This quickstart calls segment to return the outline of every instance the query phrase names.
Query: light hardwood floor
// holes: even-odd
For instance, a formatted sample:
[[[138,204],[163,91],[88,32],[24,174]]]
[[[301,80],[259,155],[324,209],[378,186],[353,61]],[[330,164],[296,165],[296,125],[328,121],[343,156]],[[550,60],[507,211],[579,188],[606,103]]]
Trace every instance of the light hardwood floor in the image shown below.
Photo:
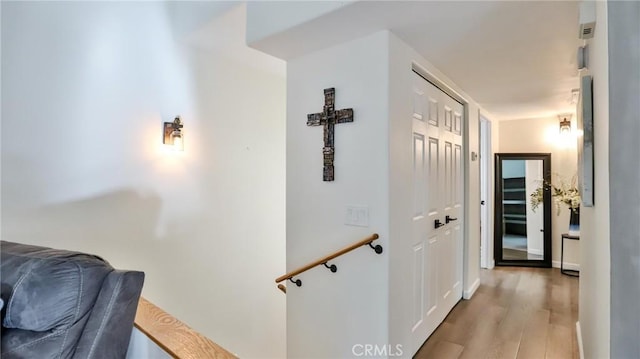
[[[504,358],[513,359],[575,359],[579,358],[575,324],[578,319],[578,278],[562,275],[558,269],[538,268],[498,267],[492,270],[481,270],[481,285],[471,300],[461,300],[416,354],[415,359],[442,359],[457,358],[490,359]]]

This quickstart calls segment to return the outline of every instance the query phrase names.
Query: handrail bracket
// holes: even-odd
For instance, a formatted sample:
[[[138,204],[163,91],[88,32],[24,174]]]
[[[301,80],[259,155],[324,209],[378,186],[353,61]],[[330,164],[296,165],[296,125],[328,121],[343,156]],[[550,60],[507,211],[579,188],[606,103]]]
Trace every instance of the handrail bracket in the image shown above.
[[[372,242],[369,242],[369,247],[370,247],[376,252],[374,253],[381,254],[383,251],[383,247],[380,245],[372,245]]]
[[[329,265],[328,265],[327,262],[323,263],[324,266],[329,269],[332,273],[336,273],[337,271],[337,266],[335,264]]]

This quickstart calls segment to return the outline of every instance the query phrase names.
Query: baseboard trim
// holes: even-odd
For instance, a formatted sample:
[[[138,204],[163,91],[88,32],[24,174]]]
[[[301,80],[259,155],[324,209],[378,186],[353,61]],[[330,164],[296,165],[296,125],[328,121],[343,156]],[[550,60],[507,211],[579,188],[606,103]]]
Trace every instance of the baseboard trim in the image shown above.
[[[481,279],[477,278],[468,290],[463,291],[463,298],[467,300],[471,299],[474,294],[478,288],[480,284],[480,280]]]
[[[582,339],[580,322],[578,320],[576,323],[576,332],[577,340],[579,351],[579,355],[580,359],[584,359],[584,354],[583,343]]]
[[[486,266],[481,266],[481,269],[493,269],[495,266],[495,261],[494,259],[490,259],[492,260],[488,261]]]
[[[567,270],[571,270],[580,271],[580,265],[576,263],[564,262],[563,267],[563,268]],[[552,267],[556,268],[560,268],[560,261],[552,261]]]

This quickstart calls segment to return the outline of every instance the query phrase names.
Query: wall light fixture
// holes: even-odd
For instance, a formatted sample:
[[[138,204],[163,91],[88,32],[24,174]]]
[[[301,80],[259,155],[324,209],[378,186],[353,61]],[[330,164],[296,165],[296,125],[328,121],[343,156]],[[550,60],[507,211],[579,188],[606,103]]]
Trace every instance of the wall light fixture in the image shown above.
[[[174,150],[179,151],[184,151],[184,139],[182,131],[183,125],[181,120],[179,116],[176,116],[173,122],[164,122],[163,127],[163,144],[167,145],[172,146]]]
[[[571,134],[571,120],[570,122],[571,115],[560,115],[558,116],[560,121],[559,126],[559,131],[561,136],[567,136]]]

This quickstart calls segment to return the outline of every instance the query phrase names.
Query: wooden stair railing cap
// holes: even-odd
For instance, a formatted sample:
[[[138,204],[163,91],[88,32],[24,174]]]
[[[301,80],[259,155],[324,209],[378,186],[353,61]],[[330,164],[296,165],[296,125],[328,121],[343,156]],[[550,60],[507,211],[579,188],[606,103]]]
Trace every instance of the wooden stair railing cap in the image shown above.
[[[231,359],[237,357],[209,339],[201,334],[195,331],[188,326],[142,297],[139,301],[135,320],[133,325],[174,358],[181,359],[193,358],[202,359],[208,358],[219,359]]]

